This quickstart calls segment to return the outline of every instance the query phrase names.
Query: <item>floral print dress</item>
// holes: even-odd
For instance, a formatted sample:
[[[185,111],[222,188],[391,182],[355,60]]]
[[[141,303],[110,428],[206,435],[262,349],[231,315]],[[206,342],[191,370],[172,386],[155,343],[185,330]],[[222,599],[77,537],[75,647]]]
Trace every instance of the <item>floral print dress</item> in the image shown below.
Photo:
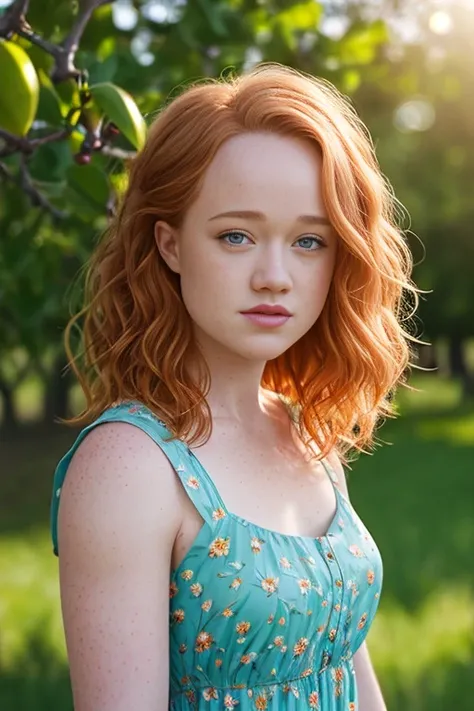
[[[60,461],[55,472],[51,516],[54,551],[58,556],[57,518],[61,489],[72,454],[91,428],[105,422],[127,422],[144,430],[164,452],[204,522],[190,549],[178,567],[171,571],[169,620],[170,638],[170,709],[174,711],[219,711],[229,709],[240,711],[359,711],[353,656],[365,639],[378,607],[382,583],[382,561],[375,542],[349,502],[338,488],[336,475],[327,462],[322,461],[334,486],[337,504],[336,512],[326,534],[316,538],[286,535],[261,527],[230,512],[206,470],[184,442],[170,439],[170,433],[148,408],[137,402],[126,402],[109,408],[94,422],[82,430],[72,447]]]

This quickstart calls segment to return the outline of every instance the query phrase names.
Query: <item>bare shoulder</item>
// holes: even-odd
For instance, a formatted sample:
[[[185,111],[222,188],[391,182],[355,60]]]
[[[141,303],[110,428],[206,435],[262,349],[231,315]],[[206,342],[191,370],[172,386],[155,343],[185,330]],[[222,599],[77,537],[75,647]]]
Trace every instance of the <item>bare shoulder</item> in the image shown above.
[[[103,423],[90,431],[74,453],[61,492],[58,525],[61,600],[75,711],[127,711],[133,708],[149,711],[168,707],[169,679],[168,657],[169,589],[172,548],[180,525],[179,481],[162,450],[145,432],[127,422]]]
[[[145,532],[167,534],[166,539],[173,539],[179,527],[179,486],[177,478],[167,458],[152,438],[136,426],[123,422],[108,422],[100,425],[91,430],[79,446],[71,460],[62,490],[58,522],[60,545],[62,549],[72,534],[81,538],[83,545],[92,531],[85,523],[93,524],[95,540],[89,542],[96,549],[101,545],[98,536],[118,536],[125,524],[130,545],[138,543]]]

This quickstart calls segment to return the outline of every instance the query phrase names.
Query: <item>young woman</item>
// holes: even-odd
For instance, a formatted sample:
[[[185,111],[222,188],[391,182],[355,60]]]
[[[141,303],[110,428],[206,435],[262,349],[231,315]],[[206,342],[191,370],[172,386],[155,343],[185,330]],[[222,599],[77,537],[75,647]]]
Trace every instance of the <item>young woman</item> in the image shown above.
[[[349,105],[329,85],[278,65],[265,65],[238,79],[200,82],[170,103],[151,126],[147,144],[131,165],[129,184],[120,211],[89,265],[86,305],[69,326],[83,319],[83,355],[77,361],[67,349],[88,401],[85,412],[73,422],[84,427],[55,472],[52,518],[54,549],[59,556],[62,608],[76,711],[256,710],[385,711],[385,707],[365,643],[381,597],[382,563],[376,544],[349,501],[343,468],[348,452],[370,448],[378,419],[391,414],[390,396],[410,363],[409,334],[403,329],[405,294],[416,307],[417,291],[410,281],[410,254],[394,222],[394,201],[381,176],[367,134]]]

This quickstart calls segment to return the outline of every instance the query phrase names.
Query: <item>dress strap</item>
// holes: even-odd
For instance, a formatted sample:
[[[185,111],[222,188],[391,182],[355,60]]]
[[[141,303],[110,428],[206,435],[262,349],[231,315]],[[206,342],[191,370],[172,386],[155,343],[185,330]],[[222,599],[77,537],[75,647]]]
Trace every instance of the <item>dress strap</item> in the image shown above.
[[[339,481],[338,476],[334,469],[326,457],[320,460],[333,485],[339,490],[340,489],[340,485]]]
[[[184,441],[174,439],[163,421],[159,420],[151,410],[142,403],[134,401],[126,401],[108,408],[96,420],[81,431],[70,449],[59,462],[55,471],[53,483],[53,494],[51,506],[51,529],[54,553],[58,554],[57,535],[57,521],[61,490],[69,464],[75,452],[90,430],[99,425],[108,422],[125,422],[138,427],[151,437],[164,453],[180,480],[186,493],[203,519],[209,526],[214,527],[217,521],[228,514],[227,510],[211,478]]]

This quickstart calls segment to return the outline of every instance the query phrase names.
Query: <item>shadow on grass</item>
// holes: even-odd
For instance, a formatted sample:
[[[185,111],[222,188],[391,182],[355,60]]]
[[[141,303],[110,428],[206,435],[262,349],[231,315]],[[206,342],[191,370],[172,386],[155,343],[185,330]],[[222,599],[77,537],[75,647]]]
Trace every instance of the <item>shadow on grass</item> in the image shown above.
[[[60,458],[65,454],[76,438],[79,430],[57,425],[46,428],[27,425],[13,434],[0,433],[1,470],[0,481],[0,534],[16,534],[29,529],[49,526],[49,511],[52,488],[53,473]]]
[[[449,661],[438,666],[433,666],[425,676],[418,680],[416,686],[406,689],[401,685],[397,687],[384,687],[384,695],[388,711],[471,711],[474,692],[474,667],[469,662],[452,664]]]
[[[452,439],[435,425],[440,420],[431,414],[426,418],[422,416],[408,418],[386,425],[380,432],[380,438],[394,444],[379,448],[373,456],[365,456],[355,464],[349,475],[349,488],[352,502],[377,542],[384,560],[384,596],[392,597],[411,611],[415,610],[433,590],[459,583],[474,589],[474,519],[473,512],[474,490],[474,441],[454,444]],[[450,414],[454,422],[459,421],[459,412]]]
[[[44,641],[41,630],[39,627],[34,633],[30,633],[25,643],[25,651],[15,662],[13,667],[0,669],[0,710],[5,711],[73,711],[73,707],[68,668],[65,664],[60,662],[52,649]]]

